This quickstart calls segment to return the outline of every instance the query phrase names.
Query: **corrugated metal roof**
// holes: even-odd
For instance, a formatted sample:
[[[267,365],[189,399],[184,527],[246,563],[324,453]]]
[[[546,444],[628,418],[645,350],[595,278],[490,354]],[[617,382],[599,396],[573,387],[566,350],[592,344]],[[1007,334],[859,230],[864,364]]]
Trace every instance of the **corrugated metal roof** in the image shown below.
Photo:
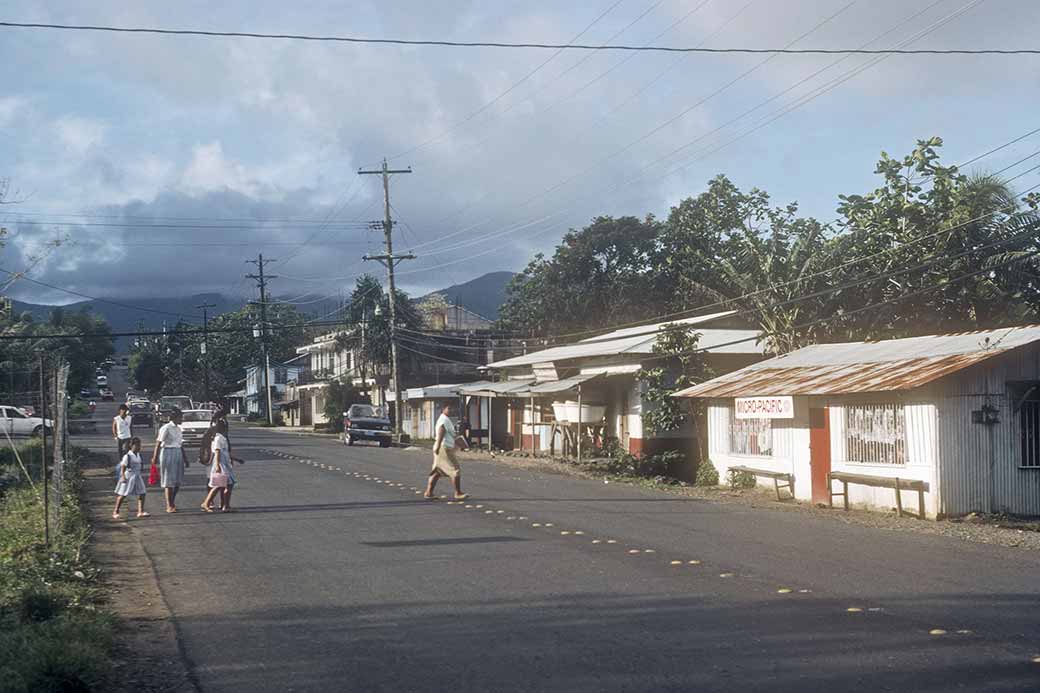
[[[597,374],[583,374],[555,381],[546,382],[532,386],[528,390],[525,394],[553,394],[568,391],[575,388],[580,384],[597,377]]]
[[[1018,347],[1040,340],[1040,325],[1030,325],[1003,329],[870,342],[813,345],[780,357],[758,363],[675,393],[679,397],[733,397],[767,395],[819,395],[902,390],[912,389]]]
[[[529,380],[510,380],[501,382],[484,381],[467,384],[459,386],[456,390],[461,394],[466,395],[491,397],[514,396],[518,393],[526,391],[533,381]]]
[[[584,340],[573,344],[551,348],[488,364],[487,368],[509,368],[584,358],[630,354],[650,354],[662,328],[673,325],[695,325],[730,315],[732,310],[698,317],[624,329]],[[706,328],[701,330],[700,347],[712,353],[764,354],[763,346],[757,340],[758,332],[754,330],[720,329]]]

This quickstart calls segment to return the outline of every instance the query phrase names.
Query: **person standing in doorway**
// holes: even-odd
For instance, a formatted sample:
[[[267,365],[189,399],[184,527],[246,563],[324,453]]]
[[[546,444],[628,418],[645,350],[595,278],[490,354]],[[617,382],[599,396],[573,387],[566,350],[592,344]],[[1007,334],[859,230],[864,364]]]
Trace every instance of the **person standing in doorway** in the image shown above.
[[[120,461],[129,449],[132,436],[131,423],[131,419],[128,406],[125,404],[120,404],[118,410],[118,414],[113,418],[112,429],[113,438],[117,441],[117,459]]]
[[[174,408],[171,412],[169,422],[162,426],[159,430],[152,458],[152,464],[158,463],[160,471],[160,485],[163,489],[166,502],[166,513],[177,513],[176,498],[179,489],[183,482],[184,470],[189,464],[183,449],[183,434],[180,426],[183,416],[180,409]]]
[[[424,497],[428,499],[434,498],[434,491],[437,481],[443,476],[451,477],[455,493],[455,500],[466,500],[469,496],[463,493],[461,487],[461,473],[456,454],[458,444],[465,445],[465,441],[458,436],[454,423],[450,416],[453,407],[451,403],[446,403],[443,407],[435,426],[434,460]]]

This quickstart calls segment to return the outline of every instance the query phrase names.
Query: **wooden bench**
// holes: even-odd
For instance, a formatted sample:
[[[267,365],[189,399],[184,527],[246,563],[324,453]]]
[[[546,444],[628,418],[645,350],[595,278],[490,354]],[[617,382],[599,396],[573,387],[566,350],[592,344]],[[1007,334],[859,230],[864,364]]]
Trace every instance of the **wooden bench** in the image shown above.
[[[929,490],[929,485],[926,481],[901,479],[896,477],[889,477],[839,472],[832,472],[827,475],[831,493],[831,507],[833,507],[833,496],[843,495],[844,510],[849,511],[848,484],[857,484],[881,488],[891,488],[895,490],[898,516],[902,517],[905,514],[921,519],[925,519],[924,493]],[[904,490],[918,492],[918,510],[917,514],[903,509],[901,494]],[[834,492],[830,482],[837,481],[843,483],[843,491]]]
[[[781,488],[786,488],[793,498],[795,497],[794,490],[794,475],[784,472],[777,472],[743,466],[733,466],[728,469],[729,472],[740,472],[773,479],[778,501],[782,499],[781,492]],[[779,484],[782,480],[786,483],[783,485]]]

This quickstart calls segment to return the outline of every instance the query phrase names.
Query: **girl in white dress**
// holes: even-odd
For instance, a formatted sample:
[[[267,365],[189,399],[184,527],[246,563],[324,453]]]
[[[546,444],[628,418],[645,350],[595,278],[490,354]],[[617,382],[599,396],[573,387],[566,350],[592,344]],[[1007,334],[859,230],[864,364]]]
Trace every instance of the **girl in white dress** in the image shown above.
[[[146,486],[142,476],[142,462],[140,457],[141,439],[133,436],[130,442],[129,450],[120,461],[118,468],[119,481],[115,490],[117,497],[112,519],[121,519],[120,511],[126,496],[137,496],[137,518],[143,518],[151,515],[144,510],[146,491]]]
[[[227,421],[219,418],[214,425],[214,433],[211,445],[211,462],[209,474],[209,491],[201,506],[205,512],[213,512],[211,504],[216,494],[220,493],[220,512],[231,512],[231,496],[235,483],[235,478],[233,468],[233,459],[230,454],[230,448],[227,438]],[[219,486],[214,483],[214,475],[223,474],[227,476],[226,485]]]

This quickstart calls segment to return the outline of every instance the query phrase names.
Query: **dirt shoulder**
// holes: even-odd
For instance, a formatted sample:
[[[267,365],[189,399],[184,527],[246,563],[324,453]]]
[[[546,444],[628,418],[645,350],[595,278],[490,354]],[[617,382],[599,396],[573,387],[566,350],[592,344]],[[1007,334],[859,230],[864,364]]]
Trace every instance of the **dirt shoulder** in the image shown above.
[[[111,468],[84,470],[87,504],[93,529],[92,554],[97,565],[102,571],[110,608],[120,618],[113,667],[118,673],[109,690],[119,693],[162,691],[195,691],[199,689],[182,655],[173,618],[160,589],[151,561],[133,526],[134,520],[116,522],[111,519],[113,482]],[[157,496],[151,493],[151,511],[155,513]]]

